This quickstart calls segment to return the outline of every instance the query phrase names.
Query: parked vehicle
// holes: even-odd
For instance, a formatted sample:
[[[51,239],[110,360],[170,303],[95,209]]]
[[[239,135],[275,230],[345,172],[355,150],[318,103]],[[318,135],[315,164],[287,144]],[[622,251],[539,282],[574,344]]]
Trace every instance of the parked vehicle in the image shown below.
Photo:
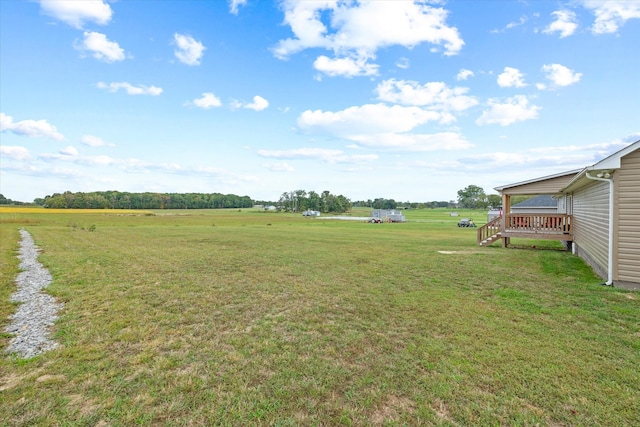
[[[476,225],[471,218],[463,218],[457,223],[458,227],[477,227]]]

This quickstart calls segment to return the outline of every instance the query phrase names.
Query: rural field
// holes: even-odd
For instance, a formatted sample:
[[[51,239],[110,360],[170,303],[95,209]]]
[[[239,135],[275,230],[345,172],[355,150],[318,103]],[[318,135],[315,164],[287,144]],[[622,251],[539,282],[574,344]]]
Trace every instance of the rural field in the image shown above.
[[[39,259],[54,277],[47,291],[65,304],[52,332],[60,347],[29,360],[0,354],[0,426],[254,425],[301,426],[309,425],[576,426],[640,426],[640,293],[600,286],[601,281],[582,260],[560,249],[559,242],[514,241],[518,248],[477,247],[475,228],[458,228],[447,210],[407,210],[407,223],[385,224],[304,218],[300,215],[259,212],[253,209],[180,211],[57,211],[4,208],[0,210],[0,344],[4,350],[12,337],[4,329],[17,306],[8,301],[14,290],[20,227],[30,232],[42,252]],[[484,224],[486,212],[459,212]],[[353,210],[353,216],[368,215],[368,211]]]

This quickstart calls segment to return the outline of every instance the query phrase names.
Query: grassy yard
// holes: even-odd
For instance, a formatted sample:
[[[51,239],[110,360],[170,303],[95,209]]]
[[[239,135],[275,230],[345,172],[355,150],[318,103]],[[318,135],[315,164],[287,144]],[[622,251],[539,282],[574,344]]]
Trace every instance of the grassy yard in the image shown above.
[[[455,226],[458,219],[441,210],[406,211],[407,224],[372,224],[356,221],[330,221],[248,210],[172,211],[152,214],[12,212],[0,209],[0,326],[3,330],[15,308],[8,300],[16,285],[18,228],[28,229],[43,252],[39,259],[55,277],[48,291],[66,304],[53,334],[62,346],[28,361],[0,355],[0,425],[114,425],[453,425],[640,425],[640,294],[599,286],[602,281],[578,258],[560,250],[557,243],[522,241],[520,249],[477,248],[475,230]],[[460,212],[482,224],[486,213]],[[11,338],[0,332],[0,343],[4,349]]]

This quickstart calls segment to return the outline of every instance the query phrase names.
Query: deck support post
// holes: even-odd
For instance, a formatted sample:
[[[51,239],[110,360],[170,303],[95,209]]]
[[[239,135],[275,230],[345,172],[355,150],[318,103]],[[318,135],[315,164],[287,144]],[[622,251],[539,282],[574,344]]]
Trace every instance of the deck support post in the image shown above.
[[[511,195],[503,193],[502,196],[502,214],[501,229],[505,231],[507,227],[506,221],[507,215],[510,214],[511,208]],[[502,237],[502,247],[507,248],[510,243],[510,237]]]

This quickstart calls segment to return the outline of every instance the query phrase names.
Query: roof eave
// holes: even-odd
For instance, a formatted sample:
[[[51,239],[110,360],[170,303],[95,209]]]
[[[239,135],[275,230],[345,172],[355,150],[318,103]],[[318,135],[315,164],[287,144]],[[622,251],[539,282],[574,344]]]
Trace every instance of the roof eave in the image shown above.
[[[573,174],[579,173],[582,169],[577,169],[575,170],[567,171],[555,174],[537,178],[529,180],[501,186],[498,187],[494,187],[494,190],[501,192],[508,188],[518,187],[524,185],[556,178]]]

